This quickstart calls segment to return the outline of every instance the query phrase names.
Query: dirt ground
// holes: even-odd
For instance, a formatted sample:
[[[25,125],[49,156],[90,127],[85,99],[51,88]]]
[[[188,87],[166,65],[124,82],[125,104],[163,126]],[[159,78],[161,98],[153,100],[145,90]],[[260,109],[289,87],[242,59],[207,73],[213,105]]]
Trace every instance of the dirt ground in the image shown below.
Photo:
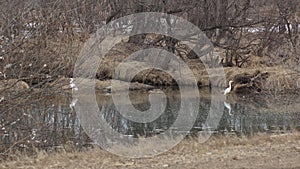
[[[99,149],[86,150],[82,152],[68,152],[64,151],[53,154],[48,154],[40,152],[36,158],[28,157],[22,157],[15,161],[9,161],[0,163],[0,168],[7,169],[18,168],[31,169],[40,168],[59,169],[66,168],[70,169],[81,168],[110,168],[114,169],[121,168],[168,168],[172,169],[181,168],[191,169],[208,168],[256,168],[290,168],[300,168],[300,133],[291,133],[289,134],[274,134],[270,135],[262,134],[257,135],[250,138],[231,136],[217,136],[211,137],[205,144],[200,144],[196,138],[186,139],[169,151],[163,154],[150,158],[131,159],[114,155]]]

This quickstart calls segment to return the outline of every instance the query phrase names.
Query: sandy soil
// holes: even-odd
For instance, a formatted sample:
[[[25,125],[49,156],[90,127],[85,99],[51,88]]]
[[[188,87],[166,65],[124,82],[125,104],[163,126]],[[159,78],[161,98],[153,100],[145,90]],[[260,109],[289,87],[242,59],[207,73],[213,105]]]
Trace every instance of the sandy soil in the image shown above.
[[[203,168],[300,168],[300,133],[294,133],[290,134],[264,135],[257,135],[250,138],[231,136],[211,137],[205,144],[200,144],[195,138],[191,139],[186,139],[171,150],[163,154],[150,158],[132,159],[116,156],[105,151],[98,149],[87,150],[82,152],[70,152],[64,151],[53,154],[48,154],[40,152],[36,158],[22,157],[15,161],[9,161],[0,163],[0,168],[6,169],[17,168],[24,168],[28,169],[43,168],[59,169],[64,168],[111,168],[115,169],[120,168],[171,168],[169,169],[180,168],[194,169]]]

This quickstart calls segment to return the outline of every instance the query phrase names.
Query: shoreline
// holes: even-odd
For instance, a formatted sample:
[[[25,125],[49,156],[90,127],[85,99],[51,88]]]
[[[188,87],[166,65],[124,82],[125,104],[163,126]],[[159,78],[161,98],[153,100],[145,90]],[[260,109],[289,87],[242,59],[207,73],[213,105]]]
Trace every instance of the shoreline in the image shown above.
[[[208,141],[203,144],[197,142],[197,138],[189,138],[185,139],[173,148],[165,153],[149,158],[131,159],[114,155],[98,148],[85,150],[81,152],[75,152],[66,148],[59,152],[49,154],[44,152],[38,152],[36,158],[28,157],[20,157],[14,161],[6,161],[0,163],[0,168],[6,169],[7,168],[72,168],[76,167],[85,168],[167,168],[252,168],[293,168],[300,167],[299,154],[300,156],[300,133],[295,132],[286,134],[257,134],[249,138],[233,136],[212,136]]]

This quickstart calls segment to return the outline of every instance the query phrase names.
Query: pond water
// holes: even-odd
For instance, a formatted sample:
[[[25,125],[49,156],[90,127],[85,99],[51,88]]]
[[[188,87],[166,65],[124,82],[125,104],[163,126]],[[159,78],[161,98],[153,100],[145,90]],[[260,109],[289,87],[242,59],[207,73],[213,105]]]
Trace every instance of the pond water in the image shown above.
[[[200,98],[194,98],[193,93],[189,94],[188,102],[193,103],[199,102],[199,106],[197,110],[191,109],[187,109],[183,111],[188,118],[194,118],[194,123],[189,131],[183,131],[187,129],[177,128],[172,126],[178,117],[182,99],[179,90],[167,88],[163,90],[166,96],[166,104],[160,100],[153,100],[152,104],[156,104],[157,111],[164,109],[153,121],[144,123],[135,122],[125,117],[118,111],[110,94],[101,92],[96,92],[96,99],[100,111],[102,112],[102,116],[110,127],[124,135],[132,137],[150,137],[161,134],[166,130],[171,128],[175,132],[186,132],[190,135],[194,136],[211,127],[205,123],[214,101],[223,107],[219,113],[220,117],[217,128],[213,129],[213,133],[220,134],[229,134],[250,136],[256,133],[285,133],[300,130],[300,113],[298,105],[300,97],[296,96],[277,96],[273,95],[253,96],[240,96],[230,95],[223,99],[212,100],[212,95],[209,89],[200,89]],[[56,96],[60,99],[44,97],[39,103],[27,105],[26,107],[17,107],[7,111],[1,110],[0,117],[0,151],[1,157],[4,157],[12,151],[17,150],[21,151],[25,150],[30,153],[35,148],[49,150],[63,147],[64,143],[72,143],[73,148],[80,149],[94,144],[81,126],[78,118],[78,114],[82,115],[83,112],[76,112],[72,104],[72,98],[71,94]],[[134,91],[129,94],[131,102],[136,109],[142,111],[148,110],[151,106],[149,100],[149,91]],[[196,110],[196,116],[190,112]],[[122,105],[122,99],[118,102]],[[127,104],[125,100],[123,104]]]

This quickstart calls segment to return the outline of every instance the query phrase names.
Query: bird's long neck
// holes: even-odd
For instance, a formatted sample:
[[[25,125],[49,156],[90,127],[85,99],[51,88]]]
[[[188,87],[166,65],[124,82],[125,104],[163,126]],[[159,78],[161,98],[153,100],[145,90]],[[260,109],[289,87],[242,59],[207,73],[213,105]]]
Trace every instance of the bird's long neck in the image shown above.
[[[232,87],[230,82],[229,84],[229,88],[231,91],[231,87]]]

